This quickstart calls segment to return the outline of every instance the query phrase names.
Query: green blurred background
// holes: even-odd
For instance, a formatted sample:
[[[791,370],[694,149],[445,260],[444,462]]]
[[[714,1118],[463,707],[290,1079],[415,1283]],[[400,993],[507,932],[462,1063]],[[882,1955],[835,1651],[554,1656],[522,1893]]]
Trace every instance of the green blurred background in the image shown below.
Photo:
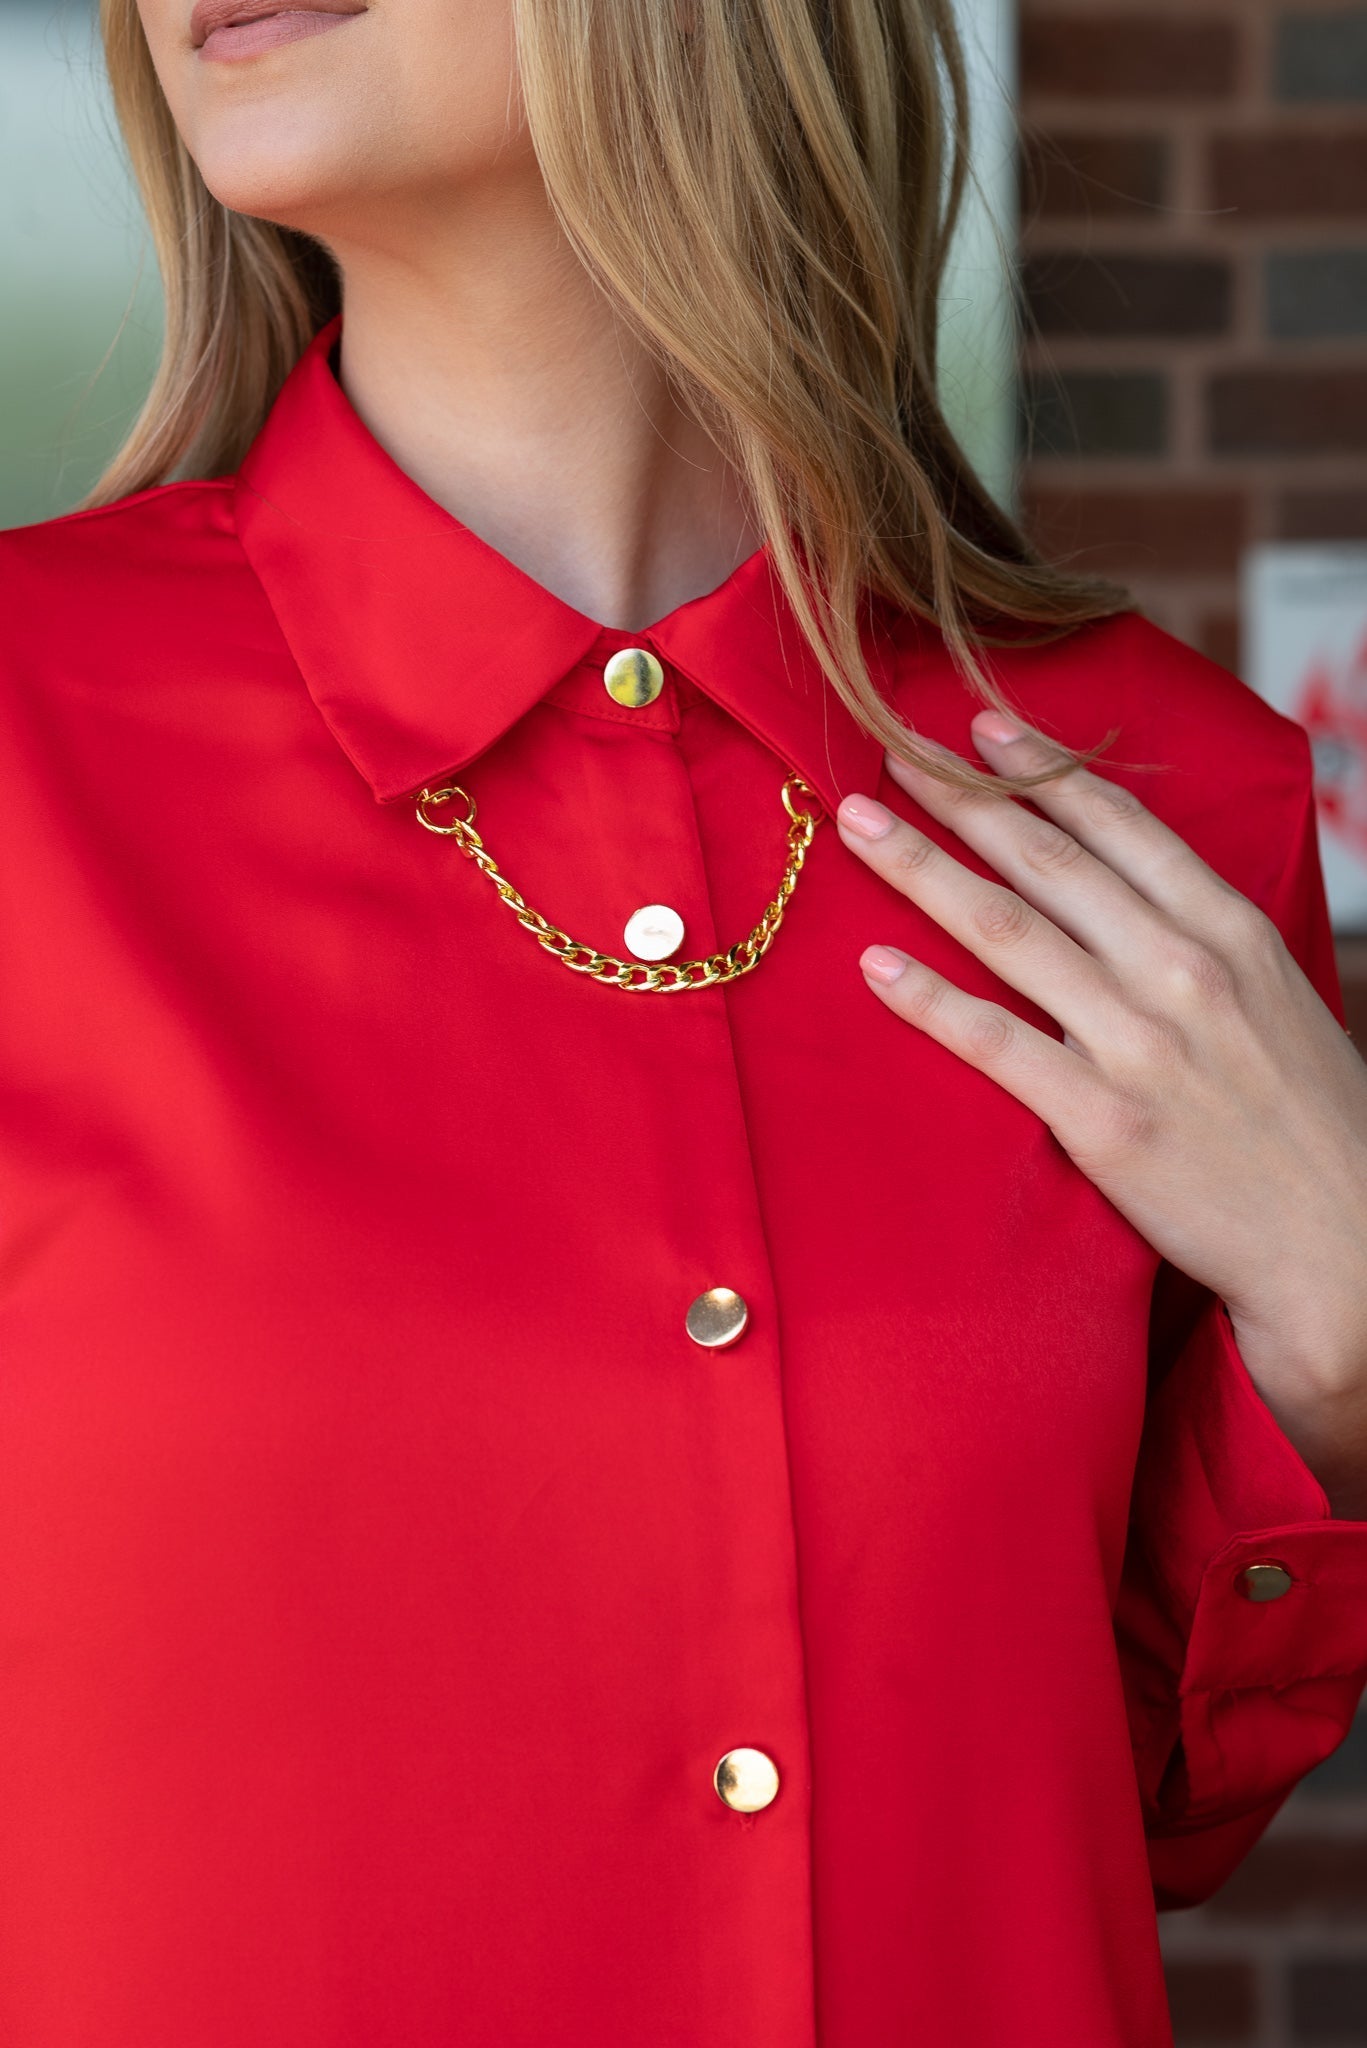
[[[109,108],[91,0],[0,0],[0,527],[43,518],[68,509],[92,483],[126,429],[148,387],[160,343],[161,296],[150,244]]]
[[[118,138],[103,73],[93,0],[0,0],[0,528],[40,520],[70,509],[95,480],[127,430],[149,385],[160,344],[161,296],[152,249]],[[980,205],[966,218],[955,275],[946,294],[944,384],[947,409],[999,495],[1011,494],[1015,427],[1013,351],[998,241]],[[1012,236],[1013,153],[1008,112],[1014,42],[1009,0],[963,0],[964,25],[976,84],[979,175],[1004,238]]]

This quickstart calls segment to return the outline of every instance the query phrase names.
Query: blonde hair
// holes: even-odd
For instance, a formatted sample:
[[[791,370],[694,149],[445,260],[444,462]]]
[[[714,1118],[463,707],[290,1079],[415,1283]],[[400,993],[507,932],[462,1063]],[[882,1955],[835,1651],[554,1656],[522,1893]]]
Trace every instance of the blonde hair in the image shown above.
[[[939,289],[968,174],[968,91],[949,0],[512,0],[529,130],[556,217],[582,261],[635,327],[746,483],[782,586],[830,684],[866,731],[959,787],[1029,790],[1041,777],[1003,777],[927,752],[877,689],[863,658],[858,620],[867,591],[934,623],[974,694],[1011,711],[982,651],[1014,641],[1046,638],[1129,606],[1123,591],[1044,563],[984,486],[947,424],[936,394]],[[231,211],[211,196],[177,131],[152,65],[135,0],[101,0],[101,25],[114,102],[148,216],[165,289],[165,339],[159,367],[141,415],[84,504],[100,505],[173,477],[221,475],[239,466],[284,379],[317,329],[341,307],[340,280],[330,254],[309,236]],[[1073,759],[1093,760],[1115,733]]]

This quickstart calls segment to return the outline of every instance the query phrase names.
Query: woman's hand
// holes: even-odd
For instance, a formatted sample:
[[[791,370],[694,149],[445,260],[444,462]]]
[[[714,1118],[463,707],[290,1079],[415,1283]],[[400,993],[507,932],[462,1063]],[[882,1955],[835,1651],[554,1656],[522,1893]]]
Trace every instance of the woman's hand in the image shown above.
[[[987,882],[869,797],[848,796],[836,817],[843,842],[1010,985],[1059,1022],[1063,1043],[996,1003],[976,998],[898,949],[873,945],[860,958],[867,982],[891,1010],[1002,1085],[1040,1116],[1080,1168],[1162,1256],[1225,1300],[1247,1369],[1275,1417],[1327,1489],[1337,1514],[1367,1515],[1367,1068],[1292,957],[1274,924],[1122,786],[1071,765],[1030,792],[1045,819],[990,793],[959,792],[889,755],[892,778],[1006,879]],[[974,737],[989,764],[1026,774],[1061,758],[1048,741],[985,710],[974,719]]]

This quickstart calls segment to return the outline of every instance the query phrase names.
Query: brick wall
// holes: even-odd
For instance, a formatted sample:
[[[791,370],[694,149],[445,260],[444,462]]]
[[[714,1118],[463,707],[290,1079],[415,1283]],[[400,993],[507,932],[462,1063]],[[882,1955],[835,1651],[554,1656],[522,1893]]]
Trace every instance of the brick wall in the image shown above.
[[[1312,0],[1021,0],[1024,285],[1031,330],[1024,367],[1029,448],[1023,491],[1027,521],[1049,550],[1125,580],[1156,619],[1228,665],[1239,668],[1238,569],[1243,546],[1256,540],[1367,538],[1367,4]],[[1352,1740],[1294,1794],[1259,1847],[1215,1900],[1196,1912],[1163,1916],[1164,1939],[1178,2042],[1286,2048],[1363,2048],[1367,2041],[1367,1715]],[[1340,951],[1358,1042],[1367,1046],[1367,942]]]
[[[1161,1922],[1175,2029],[1180,2048],[1214,2048],[1214,2044],[1254,2044],[1262,2048],[1360,2048],[1367,2042],[1367,1714],[1361,1714],[1350,1740],[1297,1790],[1258,1846],[1217,1896],[1201,1909],[1164,1915]]]
[[[1023,200],[1025,293],[1033,332],[1026,369],[1033,451],[1026,478],[1026,513],[1048,547],[1128,580],[1156,618],[1232,666],[1238,666],[1237,567],[1244,543],[1264,539],[1367,538],[1367,6],[1287,0],[1022,0],[1021,69],[1027,144]]]

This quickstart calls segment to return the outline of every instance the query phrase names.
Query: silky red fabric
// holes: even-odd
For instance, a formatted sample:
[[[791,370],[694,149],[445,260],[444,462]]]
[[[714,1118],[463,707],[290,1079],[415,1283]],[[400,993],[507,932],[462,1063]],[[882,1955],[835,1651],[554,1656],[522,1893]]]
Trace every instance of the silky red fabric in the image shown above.
[[[470,862],[415,822],[413,790],[459,770],[495,858],[536,907],[609,952],[638,904],[673,904],[697,955],[747,932],[783,868],[782,779],[796,767],[825,800],[873,788],[981,874],[991,870],[898,791],[805,652],[762,552],[643,632],[601,630],[428,500],[366,432],[337,382],[333,321],[300,359],[239,475],[167,486],[0,538],[4,601],[0,1059],[0,2036],[10,2048],[1004,2048],[1161,2048],[1169,2039],[1153,1910],[1217,1886],[1297,1779],[1344,1735],[1367,1670],[1367,1524],[1342,1522],[1252,1387],[1223,1307],[1159,1262],[1029,1110],[877,1003],[855,965],[864,943],[890,940],[1053,1033],[1059,1029],[820,829],[784,926],[757,971],[732,986],[661,999],[592,984],[541,951]],[[1107,767],[1273,918],[1335,1015],[1342,1016],[1316,853],[1307,736],[1221,670],[1133,616],[996,656],[1008,694],[1045,729],[1083,745],[1119,728]],[[863,622],[878,679],[914,724],[970,756],[971,699],[933,632],[880,605]],[[718,1799],[713,1765],[741,1744],[774,1758],[779,1796],[748,1817]],[[697,1349],[683,1315],[714,1284],[742,1292],[751,1322],[734,1349]],[[627,644],[657,652],[666,689],[640,712],[608,699],[602,664]],[[1294,1576],[1283,1600],[1251,1605],[1238,1573],[1273,1557]]]

